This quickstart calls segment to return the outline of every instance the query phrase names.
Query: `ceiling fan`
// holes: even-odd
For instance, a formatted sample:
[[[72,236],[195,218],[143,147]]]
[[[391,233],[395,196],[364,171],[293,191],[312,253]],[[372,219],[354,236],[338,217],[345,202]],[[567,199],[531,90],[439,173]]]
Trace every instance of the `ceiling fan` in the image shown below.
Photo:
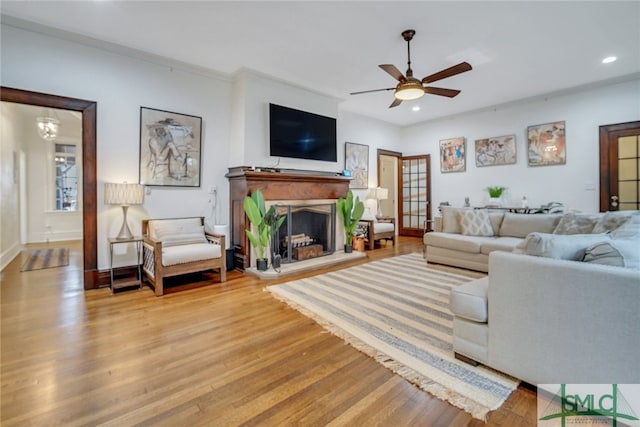
[[[460,90],[449,89],[430,86],[429,84],[467,71],[471,70],[472,66],[467,62],[463,62],[425,77],[421,81],[413,76],[413,70],[411,69],[410,50],[410,42],[415,34],[415,30],[409,29],[402,32],[402,36],[407,43],[408,61],[407,60],[408,67],[406,73],[406,78],[393,64],[382,64],[378,66],[399,81],[396,87],[355,92],[350,94],[353,95],[383,91],[395,90],[394,94],[395,98],[389,107],[390,108],[400,105],[402,101],[417,99],[423,96],[425,93],[453,98],[460,93]]]

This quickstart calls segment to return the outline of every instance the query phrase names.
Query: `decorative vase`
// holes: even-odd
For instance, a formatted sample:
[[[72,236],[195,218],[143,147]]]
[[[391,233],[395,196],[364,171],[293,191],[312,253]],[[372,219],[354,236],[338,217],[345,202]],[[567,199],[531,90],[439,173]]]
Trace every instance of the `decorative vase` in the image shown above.
[[[502,205],[502,201],[501,197],[490,197],[488,206],[492,206],[501,207]]]
[[[344,253],[352,253],[353,251],[353,247],[354,246],[345,244],[344,247]]]
[[[256,262],[256,267],[258,271],[266,271],[268,267],[268,260],[266,259],[257,259]]]

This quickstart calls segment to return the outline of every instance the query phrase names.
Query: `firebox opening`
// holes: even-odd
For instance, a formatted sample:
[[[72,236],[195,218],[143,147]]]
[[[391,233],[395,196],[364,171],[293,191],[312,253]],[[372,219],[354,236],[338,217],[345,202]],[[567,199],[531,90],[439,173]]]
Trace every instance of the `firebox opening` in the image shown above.
[[[331,254],[335,252],[335,204],[320,204],[316,205],[277,205],[277,215],[284,215],[286,219],[274,235],[272,246],[275,253],[281,255],[283,263],[289,263]]]

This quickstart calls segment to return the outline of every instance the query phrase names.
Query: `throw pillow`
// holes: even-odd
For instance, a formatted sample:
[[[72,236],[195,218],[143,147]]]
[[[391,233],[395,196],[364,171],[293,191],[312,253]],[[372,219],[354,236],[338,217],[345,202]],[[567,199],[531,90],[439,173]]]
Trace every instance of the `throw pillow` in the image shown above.
[[[197,243],[208,243],[204,234],[204,226],[200,225],[200,218],[189,219],[153,221],[154,223],[155,238],[163,243],[163,247],[167,247],[174,246]]]
[[[609,242],[601,242],[593,245],[586,249],[584,258],[584,262],[624,267],[639,270],[640,270],[640,244],[640,240],[613,240]]]
[[[460,222],[461,234],[471,236],[493,236],[494,234],[488,212],[485,210],[464,210],[460,212]]]
[[[614,212],[606,212],[599,220],[594,227],[592,233],[601,233],[610,232],[615,230],[621,226],[628,220],[633,216],[633,212],[627,211],[616,211]]]
[[[611,233],[611,237],[615,239],[619,239],[640,238],[640,215],[634,215],[618,228]]]
[[[528,234],[533,232],[548,233],[552,233],[561,218],[561,215],[555,214],[525,214],[505,213],[499,232],[499,236],[507,236],[525,238]]]
[[[535,232],[529,234],[524,241],[516,246],[515,253],[523,253],[529,255],[559,259],[581,261],[584,257],[586,249],[591,245],[605,241],[609,241],[610,237],[606,235],[583,234],[565,235],[558,235],[546,233],[539,233]]]
[[[449,206],[441,206],[440,208],[442,215],[442,231],[446,233],[455,233],[460,234],[461,232],[459,221],[459,213],[462,209]]]
[[[565,235],[576,234],[587,234],[592,233],[594,227],[602,215],[596,214],[585,214],[567,213],[562,216],[559,222],[552,234],[561,234]]]

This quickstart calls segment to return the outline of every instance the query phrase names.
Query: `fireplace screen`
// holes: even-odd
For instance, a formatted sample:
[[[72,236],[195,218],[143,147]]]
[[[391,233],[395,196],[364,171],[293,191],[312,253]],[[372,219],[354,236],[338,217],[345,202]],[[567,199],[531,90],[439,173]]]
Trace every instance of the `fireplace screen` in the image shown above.
[[[279,229],[275,232],[271,246],[276,254],[280,254],[283,263],[289,263],[331,254],[335,251],[335,204],[320,204],[316,205],[277,205],[277,215],[287,217]]]

